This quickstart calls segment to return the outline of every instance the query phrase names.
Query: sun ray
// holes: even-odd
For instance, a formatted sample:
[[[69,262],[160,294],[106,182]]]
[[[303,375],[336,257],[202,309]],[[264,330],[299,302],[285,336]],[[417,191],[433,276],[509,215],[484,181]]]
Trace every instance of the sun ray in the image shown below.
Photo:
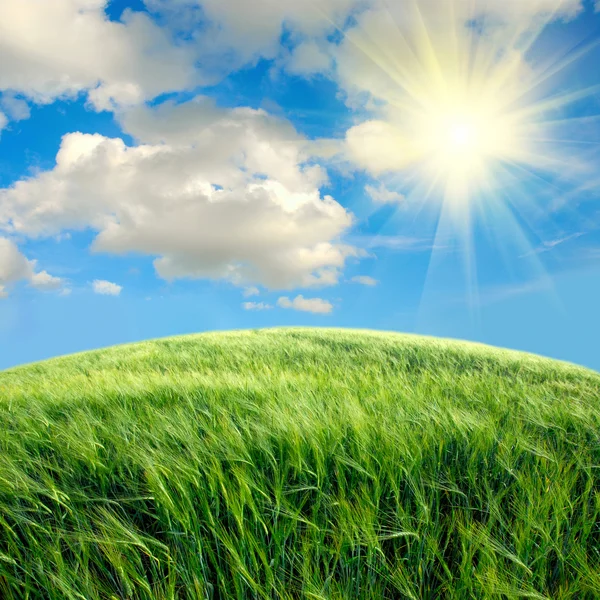
[[[591,52],[600,45],[600,40],[594,40],[586,45],[577,52],[570,56],[566,56],[561,60],[550,64],[545,71],[540,72],[539,76],[531,81],[530,85],[524,86],[522,95],[525,95],[531,92],[542,84],[551,79],[566,69]]]
[[[384,158],[388,166],[381,174],[401,173],[397,191],[406,196],[406,204],[413,208],[411,228],[427,206],[439,206],[423,297],[442,258],[436,249],[452,238],[460,245],[468,306],[476,307],[478,295],[475,228],[501,222],[506,235],[495,240],[504,264],[511,270],[509,245],[526,255],[533,273],[545,280],[550,278],[539,255],[531,247],[532,234],[550,220],[544,203],[549,195],[569,201],[566,191],[594,174],[589,154],[600,142],[572,130],[600,122],[600,115],[573,115],[572,107],[600,93],[600,85],[565,86],[562,80],[577,63],[599,47],[599,39],[565,39],[543,55],[535,51],[549,24],[570,16],[563,0],[529,2],[522,12],[532,15],[507,22],[482,10],[482,2],[470,0],[433,3],[428,0],[407,0],[403,3],[379,0],[356,25],[343,32],[343,42],[372,67],[380,87],[365,90],[382,103],[375,133],[386,136],[385,151],[395,155]],[[380,225],[378,233],[400,214],[396,208]],[[575,206],[562,209],[576,214]],[[513,10],[522,10],[515,2]]]
[[[492,217],[500,221],[521,253],[529,256],[536,277],[550,278],[534,249],[522,226],[533,232],[544,209],[542,200],[528,195],[527,189],[564,191],[563,184],[575,185],[592,168],[584,149],[596,148],[600,142],[576,134],[571,128],[598,122],[600,115],[572,116],[568,109],[600,92],[600,84],[568,89],[557,85],[557,78],[599,46],[598,40],[572,40],[537,62],[530,58],[548,25],[564,15],[564,3],[560,0],[530,20],[522,19],[517,27],[503,27],[480,15],[477,3],[441,2],[433,13],[425,2],[408,1],[400,5],[380,0],[379,5],[394,40],[388,35],[377,36],[377,29],[370,20],[346,33],[345,39],[397,87],[384,91],[383,121],[377,126],[390,138],[389,151],[397,144],[397,171],[403,174],[400,190],[415,208],[412,224],[433,199],[442,197],[425,284],[427,289],[440,258],[435,254],[442,238],[453,236],[460,241],[468,305],[477,306],[478,290],[474,231],[477,223],[490,225]],[[501,247],[502,258],[508,267],[511,255]]]
[[[564,0],[556,0],[554,8],[537,18],[537,24],[527,20],[523,21],[520,27],[516,27],[514,33],[510,38],[496,41],[496,48],[501,49],[518,50],[521,55],[526,55],[532,48],[548,25],[556,19]],[[488,68],[494,67],[494,56],[491,52],[488,57]],[[516,73],[508,69],[507,75],[512,76]],[[524,41],[523,36],[527,36]],[[536,4],[540,5],[539,0]],[[505,33],[503,29],[501,33]]]

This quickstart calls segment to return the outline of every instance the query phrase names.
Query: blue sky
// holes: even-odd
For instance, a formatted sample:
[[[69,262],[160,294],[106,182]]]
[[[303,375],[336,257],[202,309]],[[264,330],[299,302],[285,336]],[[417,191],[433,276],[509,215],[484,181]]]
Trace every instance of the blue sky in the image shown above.
[[[93,348],[164,336],[204,331],[293,325],[382,329],[464,339],[541,354],[600,369],[600,170],[600,5],[574,0],[439,2],[432,0],[323,0],[319,2],[219,0],[55,0],[5,0],[0,7],[0,330],[0,368]]]

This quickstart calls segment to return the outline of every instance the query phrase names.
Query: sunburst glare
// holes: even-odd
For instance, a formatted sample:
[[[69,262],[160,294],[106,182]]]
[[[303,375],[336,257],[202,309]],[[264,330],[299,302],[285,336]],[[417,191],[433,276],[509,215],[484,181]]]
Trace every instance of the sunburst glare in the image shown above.
[[[531,232],[521,229],[539,200],[523,193],[524,186],[578,185],[595,170],[587,152],[599,142],[569,115],[569,106],[599,91],[598,85],[581,85],[578,90],[565,85],[567,70],[591,48],[581,38],[543,46],[545,32],[552,23],[575,18],[572,3],[556,0],[539,0],[525,3],[460,1],[436,2],[424,0],[398,3],[380,2],[378,8],[363,15],[347,34],[340,55],[352,57],[356,68],[345,75],[358,91],[368,91],[376,117],[352,128],[346,137],[350,155],[372,175],[381,178],[418,210],[427,201],[442,207],[437,219],[436,247],[441,236],[457,236],[463,243],[462,252],[470,297],[477,292],[474,232],[478,215],[505,231],[504,241],[514,245],[520,255],[528,253],[530,266],[538,275],[545,276],[543,265],[531,250]],[[597,115],[588,116],[589,121],[597,122]]]

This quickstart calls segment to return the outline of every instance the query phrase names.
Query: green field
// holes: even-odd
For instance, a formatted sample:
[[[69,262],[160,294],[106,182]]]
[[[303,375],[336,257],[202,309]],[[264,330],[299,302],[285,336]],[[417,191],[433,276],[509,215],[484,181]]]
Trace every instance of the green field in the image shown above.
[[[371,599],[600,598],[600,375],[575,366],[529,355],[471,344],[377,332],[328,329],[277,329],[196,335],[145,342],[65,357],[0,372],[0,598],[5,599]]]

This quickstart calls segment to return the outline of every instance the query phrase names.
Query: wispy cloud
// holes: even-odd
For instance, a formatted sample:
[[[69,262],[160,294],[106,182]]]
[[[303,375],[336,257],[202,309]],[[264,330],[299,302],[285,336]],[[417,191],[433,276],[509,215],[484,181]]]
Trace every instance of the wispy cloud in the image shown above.
[[[327,314],[332,313],[333,305],[324,299],[318,298],[307,299],[300,295],[299,295],[291,301],[288,297],[282,297],[277,301],[277,305],[282,308],[314,313],[319,314]]]
[[[376,286],[379,282],[375,279],[369,276],[355,276],[350,279],[350,282],[357,283],[362,285],[371,286]]]
[[[437,242],[430,238],[421,238],[405,236],[375,235],[360,235],[350,237],[349,240],[352,244],[355,244],[367,249],[373,249],[382,248],[402,252],[423,252],[435,250],[447,249],[451,247],[438,240]]]
[[[541,245],[524,254],[519,257],[523,258],[531,255],[544,253],[552,250],[556,247],[571,240],[576,239],[584,235],[582,231],[574,234],[564,237],[553,240],[543,241]]]
[[[256,296],[260,294],[260,292],[258,288],[254,286],[252,286],[247,288],[243,291],[243,295],[245,298],[253,296]]]

